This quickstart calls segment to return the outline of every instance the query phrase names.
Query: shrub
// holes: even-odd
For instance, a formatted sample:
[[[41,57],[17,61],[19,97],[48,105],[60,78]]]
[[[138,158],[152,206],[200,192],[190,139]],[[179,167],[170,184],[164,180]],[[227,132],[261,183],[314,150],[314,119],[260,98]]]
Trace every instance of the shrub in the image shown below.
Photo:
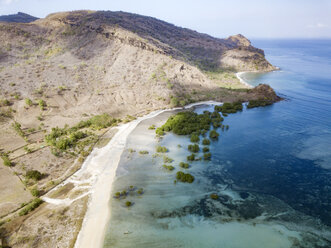
[[[181,182],[189,183],[193,183],[194,179],[195,180],[194,176],[190,175],[192,174],[186,173],[179,171],[178,173],[177,171],[176,178],[177,180]]]
[[[161,136],[162,136],[166,133],[161,129],[163,128],[157,128],[156,131],[156,135]]]
[[[169,157],[165,156],[163,156],[163,159],[164,163],[172,163],[173,161],[173,159]]]
[[[211,153],[204,153],[204,157],[203,155],[204,159],[205,160],[210,160],[211,158]]]
[[[204,147],[203,150],[204,153],[209,152],[210,149],[208,147]]]
[[[132,206],[132,202],[130,201],[126,201],[126,203],[125,203],[127,207],[128,207]]]
[[[30,191],[33,196],[35,197],[39,197],[40,195],[40,191],[35,187],[33,187]]]
[[[144,192],[143,188],[141,188],[137,190],[137,193],[140,195],[142,195]]]
[[[116,198],[120,198],[121,197],[121,193],[120,192],[116,192],[114,196]]]
[[[41,179],[43,175],[39,171],[35,170],[30,170],[26,172],[26,178],[35,180],[37,181]]]
[[[168,152],[168,149],[166,147],[158,146],[157,145],[156,151],[159,153],[164,153]]]
[[[148,129],[151,130],[155,130],[156,129],[155,125],[151,125]]]
[[[220,197],[216,194],[214,193],[210,195],[210,198],[214,200],[216,200]]]
[[[214,112],[222,112],[224,116],[224,113],[235,113],[239,111],[242,111],[243,107],[241,102],[237,102],[231,103],[226,102],[221,106],[215,106],[214,110],[216,111]]]
[[[149,152],[144,150],[143,151],[139,151],[139,154],[144,155],[149,154]]]
[[[41,110],[44,110],[47,105],[45,101],[42,99],[41,98],[38,102],[38,104]]]
[[[2,152],[1,157],[5,166],[11,167],[13,165],[9,158],[8,154],[7,153],[3,153]]]
[[[198,144],[193,144],[195,145],[190,145],[188,146],[188,150],[192,152],[192,153],[196,153],[199,152],[200,149]]]
[[[25,136],[25,134],[21,128],[21,124],[15,121],[12,125],[13,129],[14,128],[18,135],[19,135],[24,138]]]
[[[263,107],[266,106],[271,105],[274,103],[271,100],[267,99],[260,99],[256,100],[252,100],[248,102],[250,103],[248,103],[247,108]]]
[[[27,98],[25,100],[26,105],[31,106],[33,105],[33,103],[31,99]]]
[[[186,111],[184,112],[180,112],[175,115],[171,116],[164,125],[163,124],[160,128],[156,129],[156,134],[161,133],[163,136],[164,132],[168,132],[172,131],[174,133],[178,135],[189,135],[193,133],[200,133],[202,129],[208,130],[210,129],[211,119],[209,114],[202,114],[198,115],[198,114],[190,111]]]
[[[190,161],[194,161],[195,159],[195,154],[190,154],[192,155],[187,156],[187,160]]]
[[[10,106],[11,105],[10,101],[6,99],[2,99],[1,101],[0,99],[0,107],[3,106]]]
[[[217,139],[219,135],[215,130],[211,130],[209,134],[209,137],[212,139]]]
[[[198,135],[194,134],[192,134],[190,138],[190,141],[194,143],[196,143],[200,141],[200,139]]]
[[[187,169],[190,167],[188,163],[180,162],[179,166],[182,168]]]
[[[30,203],[23,208],[19,213],[20,217],[21,216],[25,215],[29,213],[41,205],[44,202],[39,198],[34,199],[31,203]]]
[[[163,167],[164,168],[170,171],[172,171],[176,168],[174,167],[172,167],[174,166],[164,164]]]
[[[209,139],[205,138],[204,140],[203,138],[202,144],[205,145],[210,145],[210,143],[211,143]]]
[[[176,97],[172,97],[170,101],[170,105],[173,107],[175,107],[179,106],[179,99]]]

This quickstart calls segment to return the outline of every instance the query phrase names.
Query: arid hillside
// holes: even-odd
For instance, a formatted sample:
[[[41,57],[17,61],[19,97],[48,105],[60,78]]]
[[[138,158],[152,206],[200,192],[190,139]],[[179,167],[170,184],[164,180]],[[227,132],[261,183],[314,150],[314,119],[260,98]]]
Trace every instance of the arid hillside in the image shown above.
[[[184,105],[201,100],[242,101],[262,99],[272,102],[279,100],[275,93],[269,86],[263,85],[250,89],[239,81],[235,75],[236,71],[269,71],[275,69],[265,58],[263,51],[252,46],[248,39],[239,34],[225,39],[219,39],[149,17],[121,12],[74,11],[70,12],[52,14],[45,18],[29,23],[16,23],[0,22],[0,151],[2,159],[0,163],[0,244],[16,247],[73,247],[84,215],[88,196],[84,196],[84,189],[74,189],[70,183],[50,193],[48,192],[79,169],[85,158],[95,145],[104,145],[113,135],[111,127],[120,123],[126,122],[154,110]],[[72,203],[65,207],[39,202],[37,197],[46,196],[56,199],[70,198]]]

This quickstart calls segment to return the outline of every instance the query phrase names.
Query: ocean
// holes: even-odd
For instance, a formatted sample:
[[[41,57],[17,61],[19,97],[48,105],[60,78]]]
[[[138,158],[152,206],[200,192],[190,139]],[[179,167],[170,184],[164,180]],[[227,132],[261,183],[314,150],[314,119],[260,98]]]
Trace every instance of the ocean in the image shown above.
[[[241,76],[246,82],[254,86],[264,82],[271,85],[284,100],[271,106],[244,110],[238,113],[225,117],[224,124],[230,127],[227,131],[218,130],[221,137],[210,145],[211,161],[195,161],[187,171],[196,177],[192,184],[174,182],[176,172],[183,170],[177,165],[190,154],[186,148],[190,143],[189,137],[175,135],[170,133],[160,140],[156,140],[154,130],[147,129],[152,125],[161,126],[173,112],[165,112],[155,118],[142,121],[129,137],[126,150],[122,155],[113,186],[112,196],[118,191],[127,191],[125,200],[112,197],[110,204],[111,217],[103,247],[135,247],[139,248],[156,247],[243,248],[331,247],[331,40],[254,40],[252,45],[264,49],[267,59],[281,70],[267,73],[246,73]],[[165,146],[170,150],[165,154],[173,160],[174,171],[168,171],[163,168],[163,157],[154,155],[157,145]],[[214,106],[203,105],[195,108],[198,113],[208,110],[212,111]],[[218,199],[211,199],[210,194],[218,194]],[[129,207],[125,206],[127,201],[133,204]],[[148,154],[140,154],[139,151],[148,151]],[[137,193],[141,187],[143,194]]]

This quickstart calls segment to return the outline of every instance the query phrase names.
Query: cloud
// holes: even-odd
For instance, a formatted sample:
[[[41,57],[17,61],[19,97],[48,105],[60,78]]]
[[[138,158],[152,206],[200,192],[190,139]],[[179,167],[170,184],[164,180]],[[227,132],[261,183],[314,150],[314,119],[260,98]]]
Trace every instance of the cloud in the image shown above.
[[[319,23],[307,25],[308,28],[316,28],[320,29],[322,28],[326,28],[329,26],[323,23],[319,22]]]

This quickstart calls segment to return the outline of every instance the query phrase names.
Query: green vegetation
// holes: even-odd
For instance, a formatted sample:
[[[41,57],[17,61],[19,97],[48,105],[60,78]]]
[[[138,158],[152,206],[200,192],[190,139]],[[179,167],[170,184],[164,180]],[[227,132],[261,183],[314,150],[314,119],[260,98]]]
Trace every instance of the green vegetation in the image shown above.
[[[38,104],[41,110],[45,110],[46,106],[47,106],[46,102],[42,99],[41,98],[38,102]]]
[[[271,105],[274,103],[271,100],[267,99],[261,99],[257,100],[253,100],[249,101],[249,104],[248,102],[247,108],[263,107],[266,106]]]
[[[189,135],[195,132],[196,134],[200,134],[200,131],[204,129],[209,131],[211,122],[211,118],[209,114],[202,114],[198,115],[197,113],[196,113],[188,111],[184,112],[180,112],[175,115],[171,116],[164,125],[159,128],[156,129],[156,134],[163,135],[164,135],[164,132],[169,132],[171,131],[176,134],[181,135]]]
[[[217,112],[228,113],[235,113],[239,111],[242,111],[243,107],[241,102],[237,102],[231,103],[226,102],[221,106],[215,106],[214,110]]]
[[[218,139],[219,133],[218,134],[215,130],[211,130],[209,134],[209,137],[212,139]]]
[[[200,149],[198,144],[193,144],[195,145],[190,145],[188,146],[188,150],[192,152],[192,153],[196,153],[199,152]]]
[[[141,188],[137,190],[137,194],[142,195],[144,192],[143,188]]]
[[[190,141],[193,143],[198,143],[200,140],[199,136],[196,134],[192,134],[190,138]]]
[[[44,202],[39,198],[34,199],[31,203],[30,203],[23,208],[19,213],[20,217],[21,216],[25,215],[29,213],[41,205]]]
[[[190,167],[188,163],[180,162],[179,166],[182,168],[187,169]]]
[[[133,203],[130,201],[126,201],[125,205],[128,207],[132,206]]]
[[[80,129],[83,128],[90,128],[94,130],[100,130],[109,127],[117,125],[120,120],[114,118],[109,115],[110,114],[105,113],[103,114],[94,116],[89,119],[88,120],[79,122],[74,128]]]
[[[141,150],[143,151],[139,151],[139,154],[144,155],[149,154],[149,152],[145,150]]]
[[[164,168],[168,170],[168,171],[172,171],[176,168],[173,166],[164,164],[163,167]]]
[[[151,130],[155,130],[156,129],[155,125],[151,125],[148,129]]]
[[[202,144],[205,145],[210,145],[211,141],[209,139],[205,138],[204,140],[203,138]]]
[[[37,197],[41,196],[40,195],[40,191],[36,188],[38,187],[34,187],[30,189],[30,191],[32,195],[32,196]]]
[[[192,174],[186,173],[179,171],[178,173],[177,171],[176,178],[177,180],[181,182],[188,183],[193,183],[194,179],[195,180],[194,176],[190,175]]]
[[[195,154],[190,154],[192,155],[187,156],[187,160],[190,161],[194,161],[195,159]]]
[[[210,151],[209,147],[203,147],[203,152],[205,153]]]
[[[28,179],[32,179],[36,181],[39,181],[41,178],[42,180],[43,174],[36,170],[30,170],[26,172],[26,178]]]
[[[216,200],[220,197],[216,194],[214,193],[210,195],[210,198],[214,200]]]
[[[164,153],[168,152],[168,149],[166,147],[158,146],[157,145],[156,151],[159,153]]]
[[[10,160],[8,154],[9,153],[1,153],[1,155],[0,155],[3,161],[4,165],[9,167],[13,166],[13,164]]]
[[[211,153],[204,153],[204,157],[203,155],[204,160],[211,160]]]
[[[106,114],[101,115],[95,116],[85,121],[80,121],[76,126],[69,128],[67,125],[63,128],[52,128],[52,130],[49,134],[45,136],[45,141],[50,145],[60,150],[64,151],[70,148],[74,148],[77,144],[82,149],[87,145],[94,142],[97,139],[93,133],[85,131],[85,132],[79,130],[85,128],[90,128],[94,130],[98,130],[104,128],[117,124],[119,120],[115,119]],[[83,139],[85,141],[79,141]],[[87,139],[83,138],[90,137]]]
[[[12,125],[13,129],[14,128],[18,135],[24,138],[26,137],[26,136],[24,132],[21,128],[21,124],[15,121]]]
[[[28,106],[32,106],[33,104],[32,100],[30,98],[26,98],[25,101],[26,105]]]
[[[10,101],[7,99],[0,99],[0,107],[9,106],[11,105]]]
[[[172,163],[173,161],[173,159],[167,156],[163,156],[163,159],[164,163]]]
[[[31,150],[28,146],[24,146],[24,148],[23,148],[26,153],[32,153],[32,148]]]

